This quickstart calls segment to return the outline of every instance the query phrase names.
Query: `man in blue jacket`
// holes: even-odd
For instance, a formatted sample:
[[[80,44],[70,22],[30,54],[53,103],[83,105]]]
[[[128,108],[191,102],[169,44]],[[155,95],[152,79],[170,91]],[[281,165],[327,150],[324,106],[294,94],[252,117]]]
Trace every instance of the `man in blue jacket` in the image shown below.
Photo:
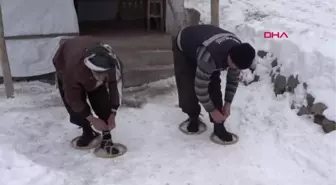
[[[249,43],[243,43],[232,33],[216,26],[210,25],[194,25],[182,29],[174,39],[173,44],[174,60],[175,76],[178,92],[179,105],[183,112],[189,116],[188,120],[187,132],[191,133],[195,133],[199,132],[200,128],[203,124],[199,118],[201,110],[200,102],[204,109],[209,113],[210,121],[214,123],[214,130],[213,135],[217,137],[220,142],[233,142],[233,134],[227,131],[224,125],[225,121],[230,114],[231,104],[234,98],[238,86],[240,70],[251,68],[255,57],[255,50]],[[225,102],[223,106],[220,74],[222,70],[227,70],[226,85],[224,98]]]

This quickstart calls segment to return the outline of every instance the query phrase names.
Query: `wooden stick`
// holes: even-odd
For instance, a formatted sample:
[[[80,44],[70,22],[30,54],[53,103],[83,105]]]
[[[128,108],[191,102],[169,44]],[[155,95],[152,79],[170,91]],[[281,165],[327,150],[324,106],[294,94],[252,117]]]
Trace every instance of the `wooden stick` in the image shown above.
[[[13,98],[14,96],[14,90],[11,72],[6,46],[5,40],[4,37],[4,30],[2,17],[1,2],[0,5],[0,60],[2,71],[4,81],[5,89],[6,94],[7,98]]]
[[[219,26],[219,0],[211,0],[211,24],[218,26]]]

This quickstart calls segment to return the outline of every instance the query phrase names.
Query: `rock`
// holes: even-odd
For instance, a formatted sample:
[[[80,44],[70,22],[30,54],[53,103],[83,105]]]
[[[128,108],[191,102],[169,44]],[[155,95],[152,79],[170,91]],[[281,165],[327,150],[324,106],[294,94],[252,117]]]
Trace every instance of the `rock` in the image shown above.
[[[335,130],[336,130],[336,122],[334,121],[328,120],[326,117],[323,121],[322,126],[322,128],[325,133],[329,133]]]
[[[269,53],[263,50],[259,50],[257,53],[257,55],[261,58],[263,58]]]
[[[297,114],[299,116],[305,115],[309,114],[309,110],[308,107],[304,106],[300,107],[300,108]]]
[[[294,77],[293,75],[290,75],[287,80],[287,91],[293,93],[294,93],[294,89],[298,86],[299,83],[298,76]]]
[[[324,120],[325,120],[325,116],[321,115],[315,115],[314,118],[314,123],[321,125],[322,125]]]
[[[199,11],[193,8],[185,8],[185,13],[187,24],[188,25],[198,25],[200,21],[200,17],[201,15]]]
[[[306,96],[306,100],[309,107],[312,107],[313,103],[314,103],[315,99],[310,93],[307,93]]]
[[[271,62],[271,64],[272,68],[276,67],[278,64],[277,58],[275,59]]]
[[[319,103],[321,102],[317,103],[316,103],[312,105],[310,109],[310,113],[316,115],[323,115],[323,113],[328,107],[323,103]]]
[[[279,74],[279,75],[276,76],[274,82],[274,91],[276,95],[279,94],[283,94],[285,92],[286,88],[286,81],[287,81],[285,76]]]
[[[280,73],[280,67],[277,67],[276,72]]]

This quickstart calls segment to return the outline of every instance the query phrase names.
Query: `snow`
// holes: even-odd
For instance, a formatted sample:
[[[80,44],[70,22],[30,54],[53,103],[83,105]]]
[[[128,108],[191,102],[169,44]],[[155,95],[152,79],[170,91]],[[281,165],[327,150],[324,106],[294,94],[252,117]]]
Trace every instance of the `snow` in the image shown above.
[[[275,97],[269,75],[270,63],[275,56],[269,56],[264,59],[257,59],[257,68],[256,73],[260,75],[260,81],[247,86],[240,85],[232,105],[231,115],[226,123],[228,130],[237,134],[241,139],[236,145],[222,146],[211,143],[209,139],[212,127],[203,109],[203,115],[209,129],[200,136],[187,136],[178,131],[178,123],[187,118],[176,105],[177,101],[176,90],[165,95],[151,98],[143,108],[137,109],[122,107],[117,116],[117,128],[111,132],[115,142],[123,143],[128,147],[128,151],[124,156],[114,159],[101,159],[94,157],[91,151],[75,151],[68,145],[71,139],[80,134],[80,130],[69,123],[68,116],[55,87],[39,82],[15,83],[15,99],[5,99],[4,86],[0,85],[0,180],[0,184],[11,185],[43,185],[47,184],[64,185],[77,185],[87,184],[91,185],[114,184],[130,185],[139,184],[147,185],[166,184],[218,185],[222,184],[239,185],[243,184],[254,185],[314,185],[318,184],[334,185],[336,181],[336,131],[324,135],[320,126],[314,123],[308,117],[298,117],[295,110],[290,109],[291,100],[301,101],[303,97],[303,87],[299,86],[294,96],[287,94]],[[324,49],[334,44],[333,37],[335,12],[325,13],[328,9],[334,11],[331,1],[317,2],[307,1],[300,4],[301,9],[306,9],[307,13],[296,7],[297,3],[278,0],[274,1],[259,1],[252,4],[246,1],[221,1],[221,24],[236,32],[245,40],[250,40],[256,48],[269,49],[277,55],[285,73],[298,73],[309,85],[309,90],[314,92],[321,102],[325,98],[330,110],[335,92],[335,82],[333,76],[335,64],[335,59],[332,52],[328,52]],[[259,38],[258,34],[266,27],[263,23],[273,23],[274,27],[293,29],[292,34],[301,35],[297,40],[291,37],[275,41]],[[209,20],[209,4],[204,0],[187,0],[186,7],[195,7],[200,10],[205,21]],[[245,20],[244,10],[263,11],[272,15],[261,21]],[[151,88],[174,85],[174,78],[152,84]],[[307,29],[307,32],[299,34],[298,28],[287,26],[295,24],[294,15],[299,21],[301,29]],[[317,36],[315,40],[305,37],[308,32]],[[291,23],[280,24],[274,20],[291,20]],[[315,12],[323,14],[324,18],[317,15],[310,15]],[[245,71],[246,78],[252,78],[251,74]],[[225,88],[225,77],[221,86]],[[322,38],[328,38],[328,44]],[[271,10],[265,10],[265,5]],[[309,43],[314,42],[317,47]],[[317,82],[318,78],[324,81]],[[319,23],[323,29],[318,28]]]
[[[53,86],[37,82],[15,84],[17,98],[8,100],[2,97],[0,101],[0,117],[2,121],[0,133],[0,171],[3,176],[0,180],[0,184],[13,185],[47,184],[52,183],[56,185],[77,184],[99,185],[108,183],[113,184],[133,185],[139,183],[146,185],[159,184],[229,184],[238,185],[243,184],[260,185],[273,184],[278,185],[285,184],[292,185],[303,184],[312,185],[321,184],[332,185],[335,181],[336,147],[334,143],[336,136],[335,132],[325,135],[318,126],[305,118],[299,117],[288,107],[288,97],[274,98],[267,78],[260,82],[239,88],[232,109],[232,114],[227,123],[227,128],[240,136],[240,142],[235,145],[223,147],[212,143],[208,140],[213,126],[208,122],[209,130],[204,134],[197,136],[186,136],[178,131],[178,123],[187,117],[176,107],[177,99],[175,92],[164,96],[153,98],[142,109],[122,108],[119,112],[117,119],[117,127],[112,133],[115,141],[125,144],[128,148],[128,153],[120,158],[110,160],[95,158],[91,152],[72,150],[69,145],[69,141],[81,132],[68,122],[68,116],[59,97],[57,89]],[[159,83],[168,86],[174,83],[173,78]],[[0,92],[4,92],[2,86]],[[207,117],[203,118],[208,121]]]
[[[55,1],[51,0],[31,0],[27,1],[23,0],[1,0],[2,11],[3,15],[4,33],[5,36],[32,35],[70,33],[78,33],[79,30],[75,11],[73,1],[63,0],[59,0]],[[51,60],[57,47],[59,38],[47,38],[43,39],[6,40],[7,49],[13,77],[23,77],[40,75],[54,72],[54,68],[52,65]],[[0,76],[2,76],[2,71],[0,71]]]
[[[1,180],[2,184],[14,185],[33,184],[43,185],[52,182],[56,184],[65,183],[74,184],[74,182],[71,182],[71,178],[65,173],[59,172],[55,170],[34,163],[28,158],[23,155],[16,153],[15,150],[3,146],[0,150],[0,158],[1,156],[0,164],[3,165],[1,170],[2,176]],[[21,178],[15,178],[9,174],[21,174]]]
[[[257,2],[246,0],[239,0],[235,1],[227,0],[225,1],[220,1],[220,23],[222,27],[236,33],[243,41],[251,43],[257,50],[263,50],[271,52],[278,58],[278,63],[282,65],[281,70],[285,76],[289,76],[290,74],[299,75],[299,79],[308,84],[308,92],[317,97],[315,102],[321,102],[326,104],[328,108],[324,113],[328,119],[336,120],[336,54],[335,50],[336,46],[336,17],[335,0],[330,0],[321,2],[315,0],[295,1],[278,0],[274,1],[261,0]],[[194,8],[201,12],[202,16],[202,21],[206,23],[210,22],[210,7],[208,1],[202,0],[186,0],[186,7]],[[289,38],[271,39],[266,39],[263,35],[265,31],[278,32],[285,32]]]

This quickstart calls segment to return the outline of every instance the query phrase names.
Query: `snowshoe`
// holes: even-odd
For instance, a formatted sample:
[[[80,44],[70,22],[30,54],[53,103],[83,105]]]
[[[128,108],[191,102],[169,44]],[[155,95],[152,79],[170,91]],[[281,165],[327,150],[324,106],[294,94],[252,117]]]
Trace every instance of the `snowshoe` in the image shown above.
[[[127,152],[127,148],[126,146],[119,143],[113,143],[111,139],[103,139],[99,147],[96,148],[93,153],[94,153],[95,156],[101,158],[114,158],[123,155]]]
[[[206,125],[200,118],[194,119],[188,118],[188,119],[182,122],[179,126],[180,131],[184,133],[184,134],[191,135],[197,135],[201,134],[207,130],[207,126]]]
[[[100,145],[98,144],[101,143],[101,139],[102,139],[101,135],[98,133],[93,131],[93,134],[89,136],[84,134],[80,136],[75,137],[71,142],[71,146],[75,149],[82,150],[87,150],[95,148]]]
[[[235,144],[239,141],[239,137],[235,134],[231,133],[227,132],[232,135],[232,140],[227,140],[219,138],[215,133],[212,133],[210,137],[210,140],[215,143],[217,144],[224,145],[231,145]]]

